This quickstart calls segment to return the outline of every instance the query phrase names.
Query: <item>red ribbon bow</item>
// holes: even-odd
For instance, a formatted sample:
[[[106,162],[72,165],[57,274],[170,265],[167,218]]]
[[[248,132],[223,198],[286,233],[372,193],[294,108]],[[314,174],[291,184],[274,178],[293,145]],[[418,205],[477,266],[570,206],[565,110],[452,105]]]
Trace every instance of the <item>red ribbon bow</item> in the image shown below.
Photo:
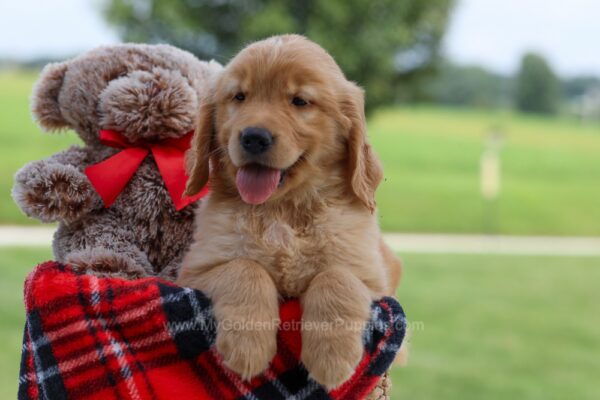
[[[120,133],[110,130],[100,130],[100,141],[106,146],[124,149],[107,159],[85,169],[85,173],[92,184],[102,199],[106,208],[111,206],[133,176],[140,165],[151,151],[166,187],[175,206],[178,211],[206,195],[208,191],[207,185],[198,194],[188,197],[183,195],[187,179],[184,156],[185,150],[189,149],[193,131],[180,138],[175,139],[171,138],[155,143],[131,143]]]

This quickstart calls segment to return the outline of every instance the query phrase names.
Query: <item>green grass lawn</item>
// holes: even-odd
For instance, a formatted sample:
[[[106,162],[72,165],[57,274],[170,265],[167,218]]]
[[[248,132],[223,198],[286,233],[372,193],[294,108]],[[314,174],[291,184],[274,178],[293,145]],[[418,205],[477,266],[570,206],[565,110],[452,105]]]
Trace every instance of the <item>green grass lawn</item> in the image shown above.
[[[467,233],[489,231],[505,234],[580,235],[600,235],[600,125],[584,126],[575,121],[525,116],[502,112],[417,107],[386,110],[376,114],[369,124],[371,139],[384,163],[386,179],[377,193],[382,229],[396,231],[449,232]],[[487,207],[481,199],[479,185],[479,164],[487,133],[492,126],[500,127],[506,136],[501,154],[503,182],[500,196],[495,205]]]
[[[1,71],[0,77],[0,224],[13,224],[36,223],[23,216],[10,197],[10,192],[13,182],[13,176],[18,169],[28,162],[46,157],[56,152],[67,148],[70,144],[77,143],[78,139],[74,134],[52,133],[45,133],[34,123],[30,114],[29,99],[37,73],[33,72]]]
[[[600,353],[600,258],[525,257],[474,255],[410,255],[404,256],[406,272],[398,294],[409,319],[417,326],[422,323],[422,329],[413,332],[410,342],[411,354],[408,366],[392,370],[394,398],[415,399],[499,400],[504,399],[599,399]]]
[[[600,300],[600,258],[568,258],[465,255],[424,255],[404,254],[405,274],[398,295],[414,328],[410,342],[410,359],[407,367],[393,369],[393,398],[413,399],[486,400],[503,399],[538,400],[559,399],[597,399],[600,395],[597,379],[600,373],[600,325],[598,321]],[[37,262],[50,258],[48,249],[4,249],[0,250],[0,342],[0,398],[15,398],[23,323],[22,284],[24,277]]]
[[[41,262],[52,258],[50,249],[26,248],[0,248],[0,355],[0,395],[0,399],[12,399],[16,398],[21,345],[24,323],[23,288],[23,283],[26,276],[34,266]]]
[[[522,116],[505,112],[479,111],[424,107],[381,110],[368,122],[371,139],[385,166],[386,178],[378,193],[382,228],[391,231],[433,232],[461,232],[466,233],[488,231],[507,234],[584,235],[600,235],[600,125],[585,126],[573,120]],[[9,195],[14,172],[27,162],[45,157],[78,141],[74,134],[43,134],[30,119],[28,100],[36,73],[0,72],[0,224],[15,223],[34,223],[20,214]],[[487,133],[492,126],[500,127],[506,135],[502,158],[503,179],[501,196],[493,207],[486,207],[481,199],[479,188],[479,164]]]

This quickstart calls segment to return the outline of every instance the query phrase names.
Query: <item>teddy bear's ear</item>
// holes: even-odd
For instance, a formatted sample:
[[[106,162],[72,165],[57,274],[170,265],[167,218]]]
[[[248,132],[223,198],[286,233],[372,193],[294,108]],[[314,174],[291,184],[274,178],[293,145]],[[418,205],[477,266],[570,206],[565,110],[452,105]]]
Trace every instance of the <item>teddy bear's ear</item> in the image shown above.
[[[208,63],[208,69],[211,75],[213,76],[217,76],[217,74],[221,72],[223,69],[224,68],[220,63],[213,59],[211,59]]]
[[[32,101],[32,112],[34,117],[42,128],[51,131],[62,129],[68,127],[68,123],[65,120],[61,112],[59,102],[59,94],[62,87],[65,74],[68,68],[68,62],[52,63],[47,65],[42,71],[40,77],[33,90]]]

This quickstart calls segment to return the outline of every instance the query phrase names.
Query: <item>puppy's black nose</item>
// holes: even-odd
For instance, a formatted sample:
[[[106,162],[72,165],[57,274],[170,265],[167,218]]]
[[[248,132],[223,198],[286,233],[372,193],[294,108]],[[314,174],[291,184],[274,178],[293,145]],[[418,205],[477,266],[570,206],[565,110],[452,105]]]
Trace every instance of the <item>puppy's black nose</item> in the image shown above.
[[[268,129],[263,128],[251,127],[243,129],[241,133],[240,142],[245,151],[252,154],[260,154],[266,151],[272,146],[273,142],[273,137],[271,133]]]

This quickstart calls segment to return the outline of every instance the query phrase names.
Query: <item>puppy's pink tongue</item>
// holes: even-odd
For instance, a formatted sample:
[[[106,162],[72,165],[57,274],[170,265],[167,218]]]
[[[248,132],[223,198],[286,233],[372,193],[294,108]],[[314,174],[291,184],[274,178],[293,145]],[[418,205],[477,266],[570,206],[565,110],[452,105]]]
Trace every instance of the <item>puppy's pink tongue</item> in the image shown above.
[[[281,172],[279,170],[257,165],[249,165],[240,168],[237,172],[236,179],[236,184],[239,192],[244,202],[251,204],[262,204],[270,197],[277,188],[280,178]]]

